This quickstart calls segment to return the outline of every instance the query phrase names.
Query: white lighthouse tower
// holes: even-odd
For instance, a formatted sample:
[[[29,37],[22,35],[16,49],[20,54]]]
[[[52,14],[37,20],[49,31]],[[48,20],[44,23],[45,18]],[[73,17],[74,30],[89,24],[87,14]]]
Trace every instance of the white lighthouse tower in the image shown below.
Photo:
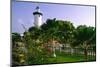
[[[35,10],[35,12],[33,12],[34,18],[34,24],[36,27],[40,27],[42,24],[42,15],[43,15],[40,11],[39,7],[37,6]]]

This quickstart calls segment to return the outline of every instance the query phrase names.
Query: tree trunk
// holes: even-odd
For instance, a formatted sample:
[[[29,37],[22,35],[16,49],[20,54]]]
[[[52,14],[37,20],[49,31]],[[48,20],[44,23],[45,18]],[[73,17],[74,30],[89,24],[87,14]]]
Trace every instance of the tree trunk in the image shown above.
[[[87,57],[87,53],[88,53],[86,48],[85,47],[84,52],[85,60],[87,61],[88,60]]]

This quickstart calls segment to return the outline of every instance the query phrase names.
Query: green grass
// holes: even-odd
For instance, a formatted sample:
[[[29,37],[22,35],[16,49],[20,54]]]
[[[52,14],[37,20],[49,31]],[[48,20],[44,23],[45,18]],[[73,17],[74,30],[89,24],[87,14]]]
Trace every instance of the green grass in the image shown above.
[[[65,63],[69,62],[67,63],[72,62],[80,62],[84,61],[82,62],[86,61],[84,57],[84,55],[79,55],[75,56],[77,55],[72,55],[62,52],[61,53],[57,51],[56,52],[57,57],[52,57],[48,58],[48,62],[45,63],[63,63],[67,62]],[[93,58],[91,60],[89,55],[88,57],[88,61],[95,61],[96,60],[95,57],[91,57]]]
[[[61,63],[68,63],[81,62],[85,62],[86,60],[85,61],[85,56],[83,55],[78,54],[78,55],[73,54],[72,56],[70,53],[68,53],[56,51],[56,57],[51,57],[53,56],[46,58],[48,60],[41,62],[39,62],[33,63],[37,65],[38,64],[48,64]],[[95,61],[96,59],[96,57],[94,56],[88,56],[88,60],[86,61]],[[33,64],[32,62],[31,64]],[[91,58],[92,58],[92,59],[91,60]],[[32,60],[33,60],[33,59],[32,58]]]
[[[55,58],[51,58],[47,59],[49,60],[49,63],[57,63],[70,62],[76,62],[81,61],[83,60],[79,58],[67,57],[58,56]]]

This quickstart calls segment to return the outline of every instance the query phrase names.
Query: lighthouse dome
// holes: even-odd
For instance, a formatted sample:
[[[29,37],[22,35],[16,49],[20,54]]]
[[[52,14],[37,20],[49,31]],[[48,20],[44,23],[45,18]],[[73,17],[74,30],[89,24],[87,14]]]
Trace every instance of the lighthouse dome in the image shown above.
[[[37,15],[43,15],[40,11],[39,7],[37,5],[36,10],[37,11],[33,12],[33,15],[39,14]]]

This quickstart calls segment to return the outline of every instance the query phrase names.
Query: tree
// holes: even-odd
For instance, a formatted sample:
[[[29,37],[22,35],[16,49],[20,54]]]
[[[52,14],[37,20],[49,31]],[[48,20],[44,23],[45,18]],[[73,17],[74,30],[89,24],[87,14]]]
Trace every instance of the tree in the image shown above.
[[[26,55],[24,54],[26,54],[24,50],[24,46],[25,47],[23,42],[22,41],[21,37],[19,33],[12,33],[12,49],[13,47],[12,52],[12,59],[13,63],[12,61],[13,65],[19,65],[24,64],[26,57]]]
[[[64,44],[69,43],[70,43],[71,36],[74,29],[74,28],[73,24],[69,21],[57,20],[56,19],[56,18],[53,19],[47,19],[46,23],[44,23],[41,27],[41,28],[44,32],[45,36],[44,35],[44,40],[47,40],[47,42],[50,41],[49,44],[53,44],[52,45],[52,47],[55,47],[53,45],[54,45],[56,44],[54,42],[56,41],[60,43],[66,43]],[[55,52],[55,51],[54,50],[54,52]]]
[[[12,45],[13,43],[12,47],[15,47],[16,46],[16,42],[17,42],[21,41],[21,37],[20,34],[16,33],[12,33]]]
[[[74,46],[80,46],[78,45],[82,46],[83,50],[84,48],[84,53],[86,61],[87,61],[87,56],[88,52],[87,52],[89,47],[93,45],[92,41],[95,43],[95,29],[94,27],[88,27],[85,25],[81,25],[79,26],[78,26],[76,30],[74,32],[74,39],[72,43],[72,46],[76,47]],[[93,41],[93,40],[94,40],[94,41]]]
[[[43,42],[41,38],[42,38],[42,34],[43,34],[41,29],[36,27],[30,27],[27,33],[26,31],[24,34],[24,42],[26,43],[27,47],[27,52],[28,50],[27,55],[27,60],[28,64],[41,64],[46,63],[47,59],[48,56],[47,51],[43,46],[42,42]]]

